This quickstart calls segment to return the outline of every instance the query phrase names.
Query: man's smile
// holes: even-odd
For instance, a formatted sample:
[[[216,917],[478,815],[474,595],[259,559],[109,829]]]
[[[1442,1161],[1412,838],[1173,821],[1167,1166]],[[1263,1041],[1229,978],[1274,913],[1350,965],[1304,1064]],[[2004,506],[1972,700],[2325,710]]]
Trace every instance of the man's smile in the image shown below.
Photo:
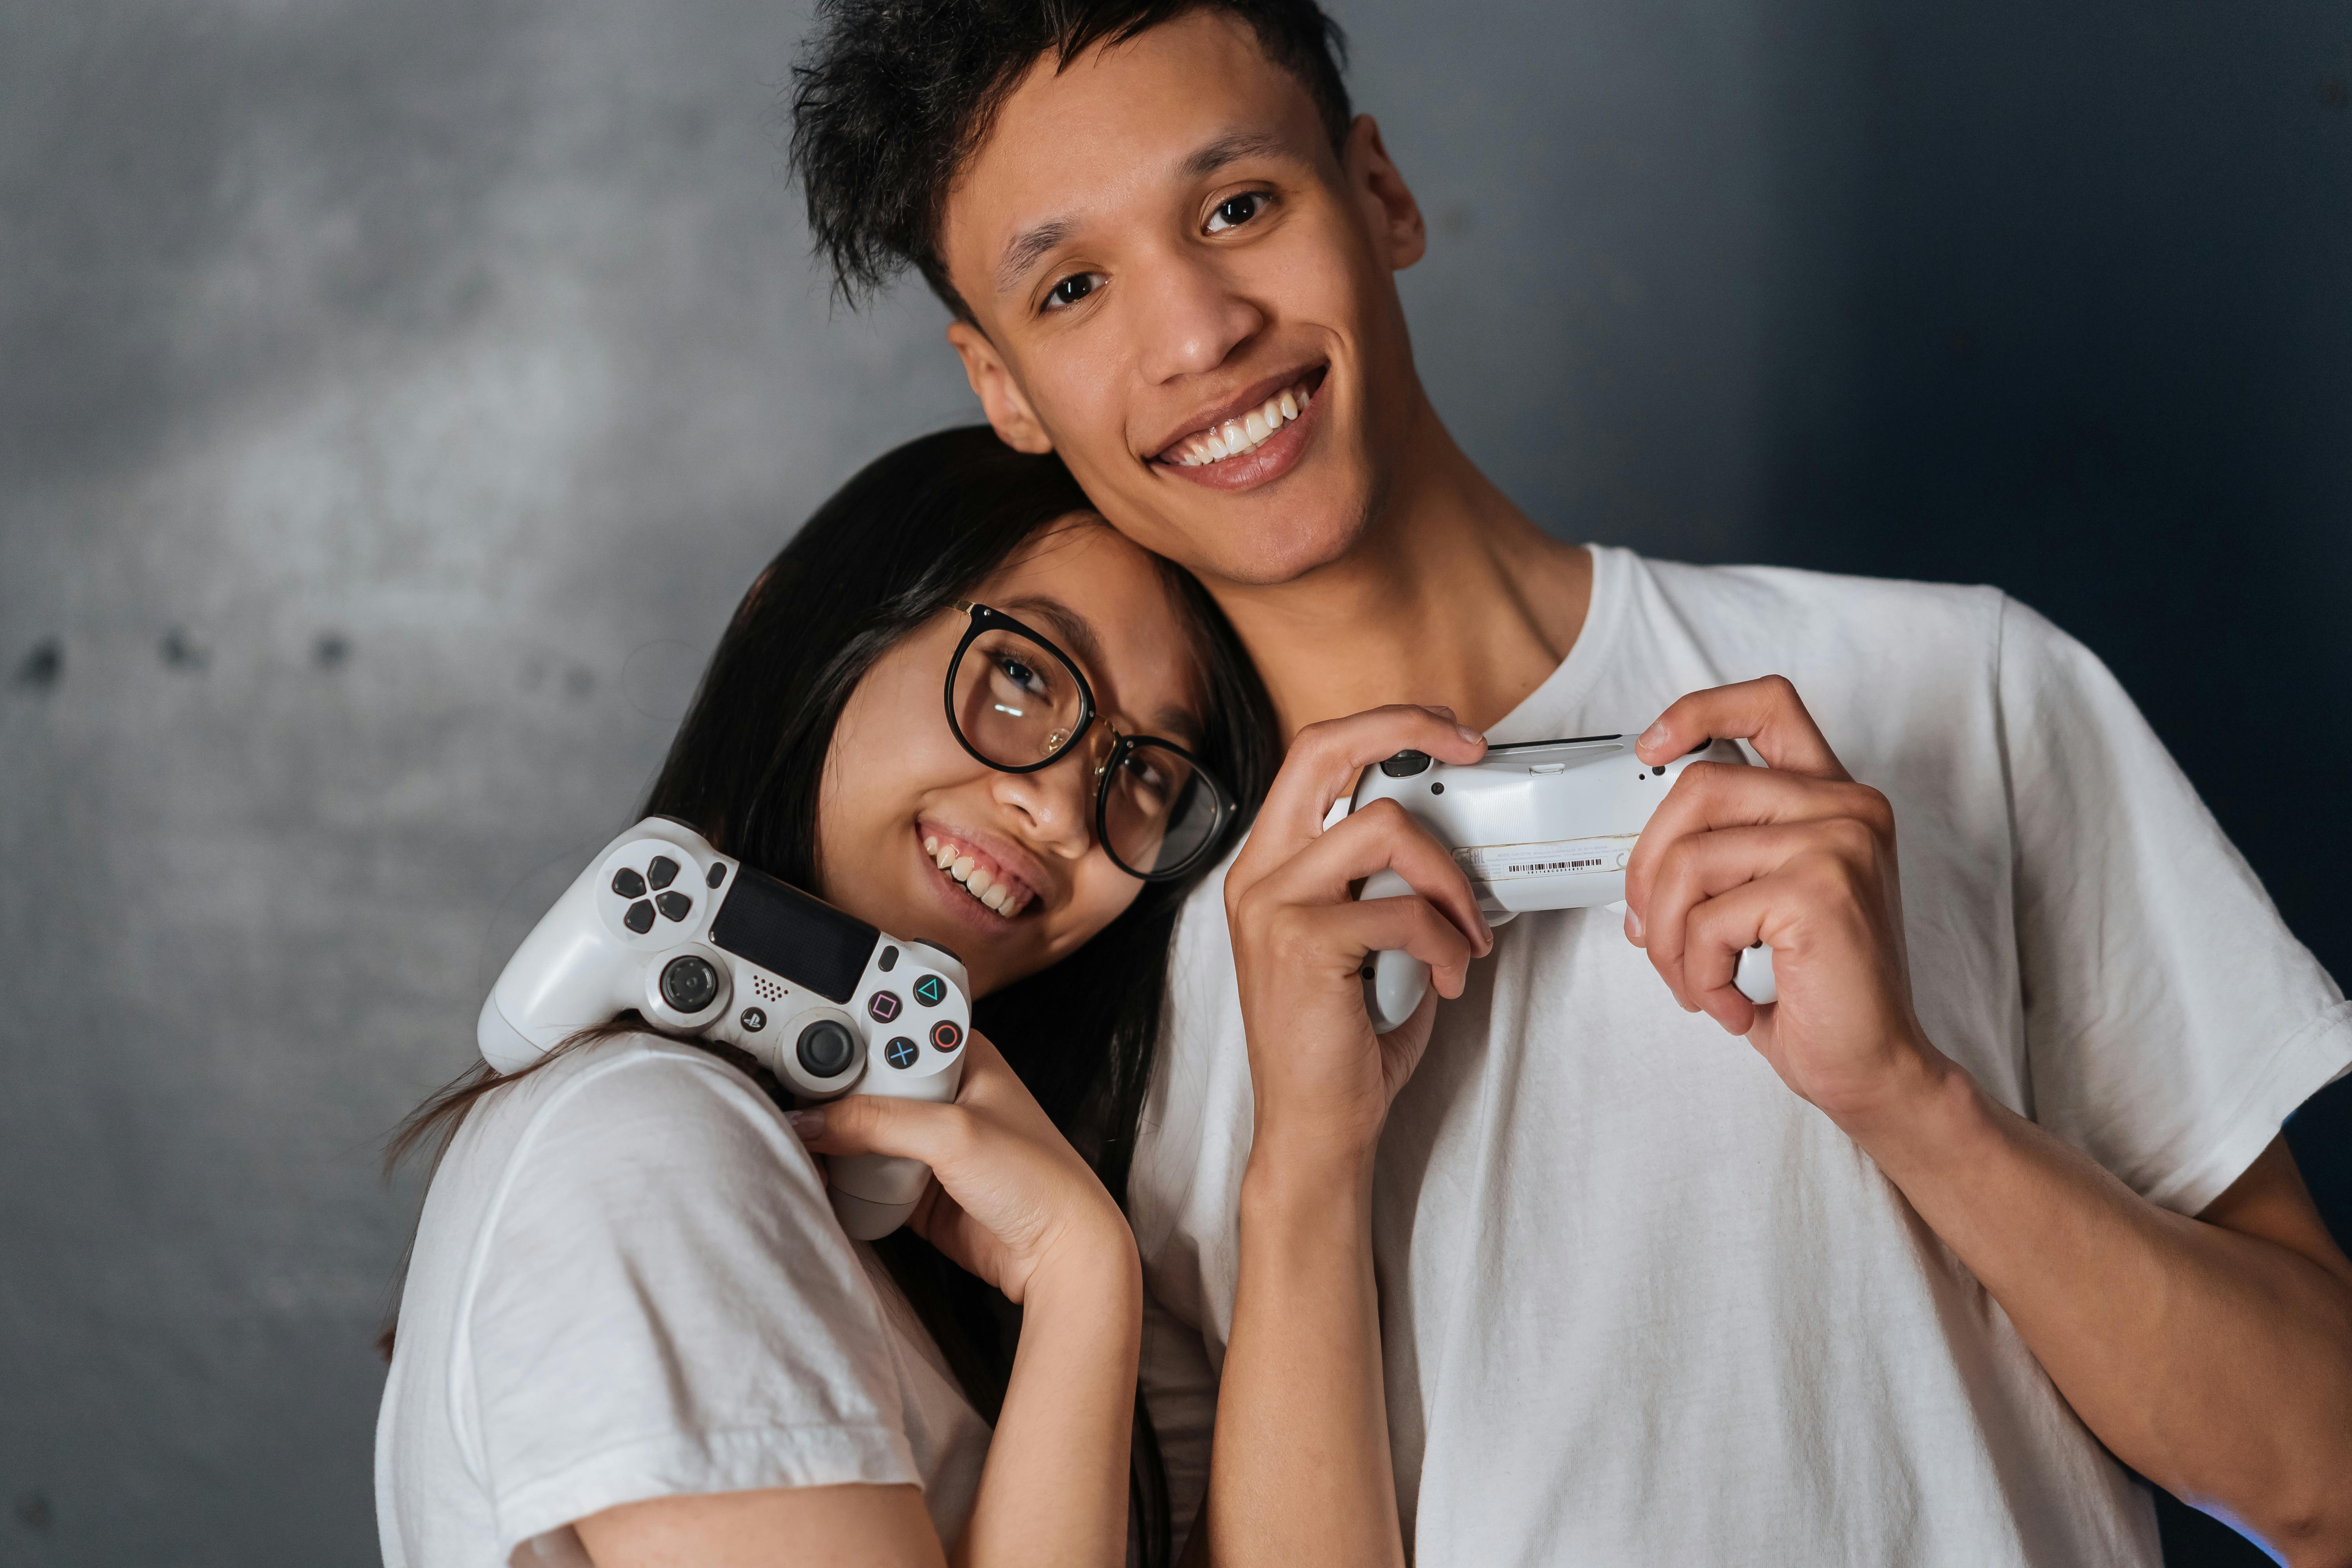
[[[1304,447],[1328,365],[1318,364],[1266,379],[1188,419],[1186,431],[1163,446],[1150,460],[1153,466],[1200,484],[1219,489],[1247,489],[1287,471]]]

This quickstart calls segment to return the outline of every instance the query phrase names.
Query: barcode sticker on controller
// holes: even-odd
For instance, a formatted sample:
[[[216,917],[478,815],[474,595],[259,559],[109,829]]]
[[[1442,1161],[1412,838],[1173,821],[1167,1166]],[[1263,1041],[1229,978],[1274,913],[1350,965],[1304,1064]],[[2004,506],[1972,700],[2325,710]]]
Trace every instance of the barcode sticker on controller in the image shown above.
[[[1470,880],[1488,883],[1525,878],[1582,874],[1602,874],[1622,871],[1638,835],[1618,835],[1532,843],[1462,847],[1454,851],[1454,857]]]

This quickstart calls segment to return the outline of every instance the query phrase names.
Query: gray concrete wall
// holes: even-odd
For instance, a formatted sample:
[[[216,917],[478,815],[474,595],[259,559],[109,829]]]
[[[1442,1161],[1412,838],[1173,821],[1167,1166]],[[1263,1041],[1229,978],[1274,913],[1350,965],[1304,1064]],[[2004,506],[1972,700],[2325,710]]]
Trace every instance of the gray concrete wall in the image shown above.
[[[829,310],[779,167],[772,105],[806,16],[799,4],[315,0],[0,0],[0,1564],[337,1564],[372,1560],[369,1436],[381,1372],[369,1346],[417,1194],[377,1177],[379,1140],[406,1107],[468,1061],[472,1012],[512,942],[642,791],[707,647],[750,575],[822,494],[884,445],[975,413],[919,291],[854,318]],[[1465,0],[1443,6],[1341,0],[1357,47],[1353,83],[1433,215],[1433,255],[1405,283],[1424,374],[1469,450],[1551,528],[1665,553],[1994,580],[2025,593],[2115,660],[2322,954],[2342,973],[2352,941],[2326,884],[2352,839],[2285,809],[2246,735],[2293,736],[2300,766],[2344,776],[2343,726],[2305,694],[2345,690],[2352,393],[2352,28],[2340,4],[2221,8],[1806,0]]]

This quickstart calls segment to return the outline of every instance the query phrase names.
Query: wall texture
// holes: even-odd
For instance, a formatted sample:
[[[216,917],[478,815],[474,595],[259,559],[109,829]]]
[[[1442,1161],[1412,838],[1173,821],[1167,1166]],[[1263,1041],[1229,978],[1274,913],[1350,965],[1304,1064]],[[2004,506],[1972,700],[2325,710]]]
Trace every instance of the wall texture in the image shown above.
[[[974,414],[927,299],[909,289],[862,318],[828,308],[779,166],[772,105],[806,16],[801,4],[312,0],[0,0],[0,977],[14,1000],[0,1024],[0,1565],[338,1564],[373,1560],[368,1445],[381,1369],[370,1347],[417,1193],[377,1176],[380,1139],[404,1110],[468,1060],[472,1011],[512,942],[636,798],[733,597],[814,500],[885,444]],[[2352,509],[2352,13],[2313,0],[2262,7],[1937,0],[1339,1],[1357,44],[1353,81],[1433,216],[1433,255],[1405,282],[1424,374],[1467,447],[1551,528],[1662,553],[1999,582],[2074,629],[2116,666],[2323,960],[2347,973],[2352,928],[2331,888],[2347,863]],[[2294,1131],[2340,1225],[2352,1209],[2343,1085]],[[2178,1561],[2234,1561],[2218,1528],[2172,1514]]]

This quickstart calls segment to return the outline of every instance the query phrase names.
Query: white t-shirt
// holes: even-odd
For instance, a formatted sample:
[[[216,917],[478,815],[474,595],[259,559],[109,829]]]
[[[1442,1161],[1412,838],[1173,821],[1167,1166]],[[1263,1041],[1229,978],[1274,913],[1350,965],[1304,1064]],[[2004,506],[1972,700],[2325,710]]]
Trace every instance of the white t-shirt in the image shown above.
[[[1520,915],[1439,1018],[1427,1057],[1395,1104],[1380,1149],[1373,1222],[1396,1483],[1407,1538],[1422,1568],[1522,1564],[2157,1564],[2152,1506],[2065,1405],[2002,1312],[1854,1144],[1707,1017],[1684,1014],[1609,910]],[[2352,1016],[2106,670],[2081,646],[1996,591],[1657,563],[1601,548],[1587,625],[1565,662],[1491,733],[1500,742],[1640,730],[1681,693],[1773,672],[1790,676],[1846,767],[1894,803],[1916,1007],[1929,1037],[1993,1096],[2084,1151],[2152,1202],[2192,1215],[2221,1194],[2277,1133],[2284,1118],[2352,1060]],[[1198,1500],[1235,1283],[1237,1196],[1251,1139],[1251,1089],[1219,883],[1213,876],[1183,911],[1163,1052],[1129,1185],[1151,1297],[1145,1374],[1181,1520]]]
[[[953,1542],[971,1510],[990,1435],[873,1254],[843,1236],[813,1161],[775,1107],[748,1078],[708,1052],[638,1035],[583,1047],[476,1105],[429,1186],[408,1275],[376,1439],[376,1492],[382,1550],[389,1568],[490,1568],[506,1563],[586,1563],[571,1522],[622,1502],[664,1496],[857,1482],[919,1484],[942,1540]]]

